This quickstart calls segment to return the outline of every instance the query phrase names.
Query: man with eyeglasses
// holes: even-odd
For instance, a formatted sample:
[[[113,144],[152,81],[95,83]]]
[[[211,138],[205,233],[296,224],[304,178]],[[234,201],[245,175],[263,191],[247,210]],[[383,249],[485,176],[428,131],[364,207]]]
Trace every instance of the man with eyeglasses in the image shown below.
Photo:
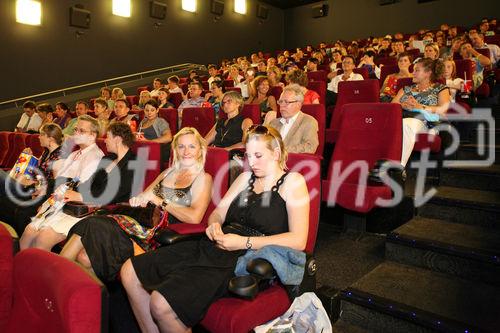
[[[336,76],[331,80],[327,87],[326,104],[328,106],[335,105],[337,97],[338,90],[338,86],[341,81],[349,81],[364,80],[363,76],[360,74],[354,73],[355,64],[355,60],[352,56],[346,55],[342,61],[342,65],[343,73]]]
[[[204,97],[200,97],[203,91],[203,87],[201,83],[199,82],[194,82],[190,84],[189,89],[189,99],[184,100],[179,106],[178,109],[178,114],[179,124],[181,124],[182,117],[182,113],[184,108],[197,107],[201,107],[205,101]]]
[[[314,154],[319,144],[318,133],[318,124],[315,118],[302,112],[301,109],[304,98],[304,91],[302,87],[297,84],[290,84],[284,88],[279,100],[277,101],[280,107],[281,118],[272,120],[269,125],[279,131],[283,139],[286,150],[293,153],[309,153]]]

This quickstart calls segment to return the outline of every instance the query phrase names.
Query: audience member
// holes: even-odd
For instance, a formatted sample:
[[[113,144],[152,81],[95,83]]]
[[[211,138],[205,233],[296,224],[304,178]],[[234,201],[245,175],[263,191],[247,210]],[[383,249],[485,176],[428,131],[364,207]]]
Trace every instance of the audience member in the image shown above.
[[[299,153],[309,153],[314,154],[319,144],[318,133],[318,123],[313,117],[302,112],[301,109],[304,99],[304,92],[303,88],[297,84],[290,84],[284,88],[283,92],[278,102],[280,106],[281,117],[271,121],[269,125],[279,131],[284,143],[285,147],[288,152]]]
[[[140,122],[138,132],[142,133],[144,139],[150,141],[162,143],[168,143],[172,141],[172,136],[170,128],[168,122],[164,119],[158,116],[159,110],[158,103],[153,99],[145,103],[144,112],[144,119]]]
[[[215,65],[211,64],[209,65],[208,66],[208,71],[209,77],[207,81],[208,83],[209,89],[210,89],[212,82],[216,79],[218,75],[218,71]]]
[[[444,69],[443,76],[446,81],[446,85],[450,91],[450,98],[451,102],[456,103],[456,95],[457,91],[462,91],[464,84],[464,79],[457,77],[456,72],[456,65],[452,58],[447,58],[444,62]]]
[[[55,104],[55,109],[54,113],[56,117],[53,120],[54,123],[58,124],[61,128],[65,128],[67,124],[71,119],[71,117],[69,113],[69,108],[66,104],[62,102],[59,102]]]
[[[194,128],[183,128],[174,137],[172,144],[174,148],[172,167],[162,172],[142,193],[130,199],[131,208],[118,215],[97,215],[91,216],[77,223],[70,231],[68,241],[61,252],[62,256],[79,262],[86,268],[94,272],[100,280],[106,283],[115,281],[122,265],[128,258],[143,252],[153,250],[158,244],[142,240],[130,233],[125,232],[120,226],[119,222],[128,221],[132,225],[137,226],[150,232],[155,232],[151,222],[141,213],[144,206],[150,202],[160,208],[167,216],[168,224],[172,225],[180,223],[199,224],[203,217],[210,201],[212,190],[212,177],[204,171],[204,166],[207,148],[203,139]]]
[[[168,89],[164,87],[163,87],[158,90],[158,108],[174,108],[174,105],[168,100],[170,94]]]
[[[110,125],[117,122],[121,122],[129,125],[130,126],[133,121],[137,122],[137,116],[133,114],[129,114],[130,108],[128,101],[125,99],[117,99],[115,102],[115,110],[114,108],[115,117],[110,121]]]
[[[397,88],[397,81],[402,78],[413,77],[409,70],[411,63],[411,56],[405,52],[398,55],[398,66],[399,70],[398,73],[393,74],[389,74],[385,79],[382,85],[380,98],[382,102],[390,102],[396,95],[398,91]]]
[[[428,58],[424,58],[419,60],[414,66],[413,80],[414,84],[403,88],[396,95],[392,102],[401,104],[402,108],[407,111],[403,115],[403,143],[401,163],[405,167],[411,155],[416,139],[416,134],[428,132],[436,134],[436,132],[433,128],[435,124],[436,120],[428,117],[424,119],[424,114],[432,115],[444,116],[447,112],[450,101],[450,94],[449,89],[444,85],[437,82],[441,79],[444,71],[444,64],[440,59],[432,60]]]
[[[307,74],[303,71],[298,69],[286,75],[287,80],[288,84],[297,84],[302,87],[304,95],[304,99],[303,104],[320,104],[320,98],[319,94],[315,91],[307,88],[308,84],[308,79]]]
[[[111,112],[108,108],[108,104],[107,103],[104,99],[99,98],[94,101],[94,113],[98,122],[99,132],[99,137],[101,137],[105,136],[107,128],[109,124],[109,119]]]
[[[498,45],[494,44],[487,44],[484,42],[484,38],[483,34],[479,33],[474,33],[469,36],[473,45],[475,49],[489,49],[490,55],[490,60],[493,67],[495,67],[498,63],[499,58],[500,60],[500,48]]]
[[[343,74],[335,76],[330,82],[327,87],[326,104],[327,106],[331,105],[335,105],[337,97],[338,89],[338,84],[342,81],[350,81],[363,80],[363,75],[359,74],[353,72],[355,65],[354,58],[351,56],[345,56],[342,63]]]
[[[244,103],[242,95],[235,91],[230,91],[223,94],[222,105],[222,109],[228,118],[225,119],[219,118],[216,123],[205,137],[207,144],[223,148],[230,150],[244,147],[245,136],[248,129],[253,123],[250,118],[244,118],[241,113]]]
[[[37,106],[37,113],[39,116],[42,122],[40,127],[53,121],[53,110],[52,106],[48,103],[42,103],[38,105]]]
[[[380,67],[375,64],[374,61],[375,52],[371,50],[367,50],[364,54],[358,66],[358,68],[365,68],[368,70],[369,78],[372,79],[379,79],[381,70]]]
[[[180,79],[179,78],[179,77],[174,75],[168,78],[168,85],[169,93],[181,93],[184,97],[184,94],[182,90],[179,86]]]
[[[438,59],[440,56],[439,51],[440,53],[439,46],[435,43],[429,43],[431,44],[427,44],[424,49],[424,58],[428,58],[432,60]]]
[[[270,66],[272,67],[268,67],[267,76],[270,87],[272,88],[277,86],[284,87],[284,85],[281,81],[282,77],[282,72],[280,68],[276,66]]]
[[[86,102],[79,100],[76,104],[75,108],[76,112],[76,118],[71,119],[63,130],[63,135],[66,136],[72,136],[74,133],[74,129],[77,123],[78,119],[77,117],[87,114],[88,112],[88,105]]]
[[[206,231],[207,236],[198,241],[186,242],[160,248],[154,251],[129,259],[121,269],[121,280],[126,289],[133,310],[143,332],[172,331],[186,332],[203,318],[210,304],[227,294],[227,288],[230,278],[233,277],[237,259],[249,249],[259,249],[267,245],[277,245],[303,251],[306,244],[308,231],[309,197],[305,181],[300,174],[284,171],[287,154],[280,137],[273,128],[258,126],[249,132],[246,142],[246,150],[252,172],[245,172],[237,178],[209,219]],[[249,237],[229,231],[228,226],[235,222],[265,235],[260,237]],[[204,286],[195,293],[192,292],[192,285]],[[169,267],[159,271],[158,267]]]
[[[19,121],[16,126],[15,131],[18,132],[29,132],[27,131],[37,132],[42,124],[42,120],[36,111],[37,106],[35,102],[31,101],[26,101],[23,105],[23,113]]]
[[[140,92],[139,99],[137,106],[138,109],[144,109],[145,103],[152,99],[150,92],[146,90],[144,90]]]
[[[95,206],[127,201],[131,197],[134,174],[128,163],[136,158],[130,149],[134,141],[134,137],[129,127],[121,123],[115,123],[109,126],[106,138],[107,155],[101,159],[98,166],[94,166],[94,171],[90,178],[82,182],[74,189],[67,190],[64,194],[64,200],[68,202],[83,203]],[[81,219],[60,211],[42,221],[32,221],[26,228],[19,241],[21,250],[31,247],[34,247],[50,251],[54,245],[66,239],[70,229]],[[97,136],[97,122],[93,121],[92,127],[94,142]],[[108,193],[112,183],[116,185],[112,194]],[[83,125],[80,117],[78,128]],[[102,156],[102,152],[97,148],[96,152]]]
[[[179,122],[180,124],[181,122],[183,109],[189,107],[201,107],[205,101],[204,97],[201,96],[203,89],[202,84],[198,82],[195,82],[189,85],[189,98],[183,101],[178,108]]]
[[[483,80],[483,74],[484,68],[490,66],[491,62],[489,58],[481,54],[471,46],[472,45],[468,42],[461,44],[460,50],[460,54],[463,59],[468,59],[472,60],[475,64],[475,70],[473,76],[474,89],[478,88],[482,84]]]
[[[253,87],[252,92],[245,104],[258,104],[260,109],[261,114],[261,118],[264,119],[269,111],[277,111],[278,109],[274,96],[269,95],[270,85],[267,76],[259,76],[254,79],[252,83]]]
[[[159,78],[155,78],[153,81],[153,90],[151,90],[150,95],[152,97],[158,97],[160,88],[161,88],[164,86],[162,80]]]
[[[222,98],[223,98],[225,90],[224,86],[224,82],[220,80],[214,80],[211,85],[210,88],[210,92],[205,95],[205,97],[206,101],[210,103],[214,109],[215,115],[215,119],[217,120],[219,116],[219,113],[221,109]]]

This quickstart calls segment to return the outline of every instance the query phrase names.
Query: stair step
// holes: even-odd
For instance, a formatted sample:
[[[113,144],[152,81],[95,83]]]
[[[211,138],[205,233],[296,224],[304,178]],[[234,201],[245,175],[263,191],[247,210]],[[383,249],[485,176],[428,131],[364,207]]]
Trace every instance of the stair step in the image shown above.
[[[474,226],[447,222],[440,220],[417,217],[387,235],[386,244],[386,259],[401,263],[430,269],[439,272],[445,273],[500,286],[500,231]]]
[[[387,262],[378,266],[350,287],[341,293],[341,320],[348,323],[373,332],[429,332],[433,331],[454,332],[497,332],[500,325],[500,288],[487,284],[467,280],[428,270],[395,263]]]
[[[491,191],[485,191],[446,186],[439,186],[435,195],[427,202],[422,206],[417,209],[418,215],[424,217],[440,219],[448,221],[481,226],[485,227],[500,228],[500,193]]]
[[[489,167],[468,167],[446,168],[441,171],[441,185],[448,186],[489,191],[500,191],[500,164],[494,164]]]
[[[332,327],[332,332],[335,333],[368,333],[371,331],[362,328],[358,326],[350,324],[342,320],[338,320]]]
[[[489,145],[480,145],[472,143],[468,144],[461,144],[457,151],[456,158],[459,160],[473,160],[484,161],[492,157],[494,164],[500,164],[500,159],[498,157],[500,153],[500,145],[495,145],[493,150],[491,151],[492,156],[490,156],[490,150]]]

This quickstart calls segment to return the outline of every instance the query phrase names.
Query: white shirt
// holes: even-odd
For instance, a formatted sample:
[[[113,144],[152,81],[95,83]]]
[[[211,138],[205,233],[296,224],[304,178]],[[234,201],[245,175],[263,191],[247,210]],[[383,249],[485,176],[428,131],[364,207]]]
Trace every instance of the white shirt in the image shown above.
[[[25,131],[29,131],[30,130],[34,131],[38,131],[42,123],[42,118],[41,120],[40,116],[35,112],[30,118],[24,111],[17,125],[15,126],[18,128],[23,129],[26,127]]]
[[[338,86],[339,82],[344,81],[342,78],[344,74],[340,74],[336,76],[335,76],[330,82],[327,87],[327,89],[335,93],[338,93]],[[346,81],[353,81],[362,80],[364,79],[362,75],[352,72]]]
[[[446,85],[450,88],[451,98],[451,102],[456,102],[456,95],[457,91],[461,89],[461,86],[464,82],[464,80],[460,78],[455,78],[454,80],[448,79],[446,81]]]
[[[82,150],[80,149],[73,152],[64,160],[57,161],[63,163],[61,167],[56,166],[57,173],[57,177],[73,178],[78,177],[81,184],[82,183],[89,179],[95,172],[101,159],[104,155],[100,148],[95,143]]]
[[[282,117],[278,120],[281,122],[282,126],[280,130],[280,133],[283,140],[284,140],[289,131],[298,117],[301,112],[302,111],[299,111],[292,117],[288,119]]]
[[[169,93],[180,93],[182,94],[183,92],[181,88],[179,87],[177,87],[173,89],[169,89]]]

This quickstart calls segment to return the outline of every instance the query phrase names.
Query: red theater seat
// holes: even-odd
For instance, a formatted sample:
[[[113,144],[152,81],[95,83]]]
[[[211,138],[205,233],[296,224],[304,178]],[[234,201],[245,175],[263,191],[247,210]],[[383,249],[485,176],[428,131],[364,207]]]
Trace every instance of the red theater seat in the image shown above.
[[[53,253],[38,249],[32,248],[18,253],[14,259],[14,282],[13,305],[6,332],[71,332],[78,333],[107,332],[107,291],[100,282],[75,263]]]
[[[325,81],[312,81],[308,83],[307,89],[312,90],[313,90],[319,94],[319,100],[320,104],[325,104],[326,92],[327,86]]]
[[[241,88],[239,87],[228,87],[227,86],[226,91],[235,91],[239,93],[240,95],[241,93]]]
[[[313,117],[317,120],[318,124],[318,134],[319,144],[315,154],[321,157],[323,156],[325,141],[326,113],[324,104],[304,104],[301,109],[301,111]]]
[[[9,150],[11,147],[11,135],[13,138],[13,132],[2,131],[1,133],[0,131],[0,166],[3,167],[7,167],[7,163],[9,158]]]
[[[382,68],[386,66],[397,66],[397,62],[398,62],[396,57],[384,57],[380,58],[376,58],[374,62],[375,62],[376,65],[384,65]]]
[[[307,76],[309,81],[322,81],[326,82],[328,80],[327,77],[327,72],[322,70],[318,70],[318,71],[311,72],[307,72]]]
[[[270,87],[269,95],[271,95],[275,97],[276,101],[279,100],[280,97],[283,90],[283,88],[282,87],[278,85],[279,86],[275,86],[271,88]]]
[[[147,167],[145,174],[144,184],[143,188],[137,189],[138,192],[133,194],[134,195],[141,191],[154,181],[161,171],[161,144],[156,142],[146,141],[136,141],[132,148],[132,150],[137,156],[140,161],[148,161],[149,164],[143,163],[141,162],[141,166]]]
[[[353,81],[344,81],[339,83],[337,101],[331,119],[329,128],[326,131],[326,142],[331,143],[335,143],[337,139],[342,115],[342,107],[348,103],[375,103],[379,101],[379,96],[380,90],[379,85],[379,81],[375,79],[367,79],[369,80]]]
[[[32,151],[34,156],[39,157],[41,156],[44,150],[40,143],[39,134],[31,134],[27,139],[27,145]]]
[[[24,133],[13,133],[12,145],[10,147],[9,152],[7,157],[6,166],[10,168],[12,168],[17,160],[20,154],[26,146],[26,141],[30,134]]]
[[[260,108],[258,104],[244,104],[241,113],[244,118],[248,118],[252,120],[253,124],[261,124]],[[227,119],[227,115],[224,111],[220,110],[219,113],[219,118],[223,119]]]
[[[375,207],[377,199],[392,199],[391,189],[385,185],[367,186],[367,179],[360,176],[360,169],[356,168],[343,179],[341,176],[348,168],[353,167],[358,163],[365,167],[366,177],[369,170],[373,168],[375,162],[382,159],[400,162],[402,146],[402,112],[400,104],[386,103],[355,103],[343,105],[342,115],[338,140],[329,167],[327,180],[323,181],[322,192],[322,198],[330,205],[339,205],[349,210],[361,213],[367,213]],[[358,192],[365,194],[361,201],[356,203]]]
[[[178,108],[181,103],[183,102],[183,97],[181,93],[171,93],[169,96],[169,101],[173,104],[175,108]]]
[[[193,127],[197,129],[203,137],[208,133],[215,123],[215,118],[214,109],[211,107],[197,107],[193,108],[184,108],[183,110],[181,127]]]
[[[178,113],[177,109],[171,108],[160,108],[159,111],[159,116],[166,120],[168,122],[172,136],[176,134],[177,132],[178,117]]]
[[[138,105],[139,101],[139,99],[138,95],[129,95],[131,96],[126,96],[126,98],[129,104],[130,108],[135,105]]]
[[[289,308],[291,302],[285,289],[280,284],[276,284],[268,289],[260,293],[251,301],[238,298],[229,297],[220,299],[210,306],[207,313],[201,323],[209,332],[223,332],[227,333],[244,332],[250,332],[254,327],[264,323],[281,315]],[[319,218],[320,198],[320,161],[317,156],[309,154],[295,154],[291,153],[288,158],[287,165],[291,171],[298,172],[304,175],[310,196],[309,229],[307,242],[305,252],[311,254],[313,253],[316,240]]]
[[[12,306],[13,292],[13,270],[14,244],[11,233],[0,223],[0,332],[6,332],[6,326],[9,320]]]

